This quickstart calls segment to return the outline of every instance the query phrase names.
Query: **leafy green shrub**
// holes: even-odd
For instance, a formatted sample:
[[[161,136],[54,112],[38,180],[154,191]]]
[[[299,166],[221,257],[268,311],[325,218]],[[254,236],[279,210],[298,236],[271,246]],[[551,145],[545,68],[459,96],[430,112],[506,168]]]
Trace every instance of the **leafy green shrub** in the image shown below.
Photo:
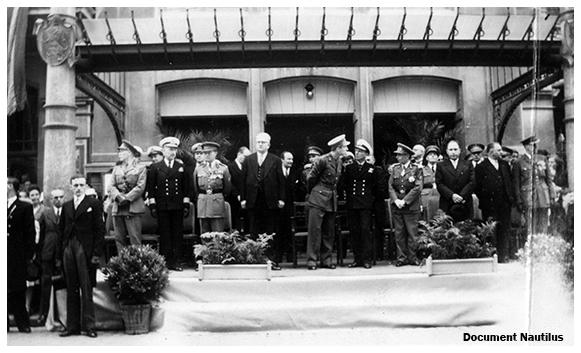
[[[491,257],[496,250],[491,244],[495,232],[496,222],[475,222],[470,220],[454,223],[450,216],[443,214],[438,214],[430,222],[420,221],[418,229],[418,237],[415,244],[416,252],[418,258],[422,259],[432,255],[432,259],[457,259]]]
[[[164,258],[156,251],[148,245],[131,245],[122,249],[118,256],[112,257],[103,271],[109,284],[120,302],[131,304],[144,304],[158,300],[162,292],[169,283],[168,272]]]
[[[204,264],[262,264],[266,263],[268,259],[265,254],[265,251],[268,247],[269,242],[274,235],[260,234],[258,240],[254,240],[246,236],[240,235],[237,231],[232,233],[222,232],[209,232],[201,235],[201,240],[202,244],[194,245],[194,255],[196,259],[201,259]]]
[[[562,277],[567,286],[572,290],[574,287],[574,247],[568,242],[564,240],[561,236],[542,233],[532,235],[532,242],[533,246],[531,256],[532,254],[533,270],[541,270],[552,265],[556,265],[560,268]],[[517,258],[525,265],[530,246],[528,240],[524,248],[517,251]]]

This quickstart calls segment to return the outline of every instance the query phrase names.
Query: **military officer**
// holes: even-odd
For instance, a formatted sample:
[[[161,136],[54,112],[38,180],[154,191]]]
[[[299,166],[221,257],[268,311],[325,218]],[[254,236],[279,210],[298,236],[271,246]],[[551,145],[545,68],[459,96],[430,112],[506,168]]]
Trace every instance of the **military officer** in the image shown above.
[[[535,155],[536,145],[541,141],[535,136],[531,136],[520,142],[524,145],[525,152],[519,159],[514,162],[513,171],[513,179],[517,205],[517,209],[524,214],[526,225],[526,230],[530,229],[534,234],[547,232],[548,218],[548,211],[555,198],[555,194],[553,183],[549,182],[549,171],[546,167],[546,157],[539,155]]]
[[[435,215],[438,208],[439,198],[440,196],[435,183],[435,177],[438,160],[438,156],[440,155],[440,148],[434,145],[430,145],[426,147],[425,156],[426,163],[421,166],[423,171],[423,186],[421,194],[422,214],[422,219],[425,221],[430,221]]]
[[[308,162],[304,166],[299,179],[299,184],[297,192],[297,201],[306,201],[307,197],[307,177],[312,167],[314,160],[318,157],[323,153],[322,149],[316,146],[309,146],[306,151],[306,155]]]
[[[197,215],[200,220],[202,233],[211,232],[220,232],[224,231],[226,214],[225,201],[225,195],[229,195],[231,188],[231,177],[227,166],[216,159],[218,149],[220,145],[215,142],[205,142],[201,144],[203,154],[205,157],[205,163],[199,165],[194,172],[194,194],[197,201]]]
[[[206,156],[203,152],[203,142],[199,142],[192,145],[191,150],[194,155],[194,158],[196,162],[196,167],[205,164],[206,160]]]
[[[153,217],[157,217],[160,235],[160,253],[165,257],[170,270],[180,271],[184,270],[179,265],[183,235],[183,224],[182,217],[187,217],[190,211],[191,175],[185,172],[183,164],[175,158],[180,141],[174,137],[166,137],[160,141],[159,145],[163,148],[164,159],[157,163],[152,164],[150,168],[150,181],[148,185],[149,207]]]
[[[147,150],[147,154],[150,158],[152,162],[152,163],[156,163],[162,161],[164,157],[163,156],[163,151],[161,147],[157,146],[150,146]]]
[[[422,168],[415,164],[411,163],[410,158],[414,153],[412,149],[402,143],[398,143],[398,149],[394,152],[398,161],[393,167],[388,184],[389,191],[393,212],[393,218],[395,229],[397,256],[396,266],[402,266],[408,264],[418,265],[417,258],[410,247],[417,235],[420,209],[420,197],[423,184],[423,175]]]
[[[331,261],[332,250],[335,233],[335,216],[337,209],[337,184],[342,171],[341,157],[347,154],[347,146],[351,143],[345,139],[345,135],[341,135],[329,140],[328,145],[332,151],[321,156],[314,160],[312,168],[307,176],[308,198],[307,203],[309,207],[308,224],[307,257],[307,265],[309,270],[316,270],[319,260],[322,268],[335,269],[335,265]]]
[[[373,209],[375,197],[378,191],[377,176],[374,166],[366,161],[372,150],[371,146],[365,139],[359,139],[355,146],[355,162],[345,167],[344,173],[342,175],[341,185],[346,190],[346,207],[348,211],[348,221],[352,247],[354,255],[354,262],[349,265],[350,268],[362,266],[367,269],[372,268],[373,249],[372,251],[371,214]]]
[[[145,204],[142,196],[145,190],[146,184],[146,170],[145,166],[139,164],[140,151],[127,140],[123,140],[118,149],[118,158],[121,163],[115,166],[112,173],[112,183],[109,193],[109,198],[112,202],[112,206],[113,224],[115,232],[115,239],[118,252],[126,245],[126,237],[128,234],[130,244],[135,245],[141,244],[141,220],[140,216],[145,212]]]

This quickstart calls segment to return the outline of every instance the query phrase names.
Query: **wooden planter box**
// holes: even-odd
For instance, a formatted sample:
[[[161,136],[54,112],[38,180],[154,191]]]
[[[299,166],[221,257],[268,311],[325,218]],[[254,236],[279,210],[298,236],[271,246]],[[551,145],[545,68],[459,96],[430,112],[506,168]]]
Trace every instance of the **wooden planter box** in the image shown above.
[[[429,276],[436,275],[470,273],[489,273],[497,271],[497,257],[496,253],[493,257],[485,258],[457,259],[433,260],[431,256],[426,260],[426,272]]]
[[[231,279],[239,280],[241,279],[246,280],[271,280],[271,262],[269,261],[265,264],[230,264],[226,265],[212,264],[203,264],[202,261],[198,261],[198,280],[233,280]]]

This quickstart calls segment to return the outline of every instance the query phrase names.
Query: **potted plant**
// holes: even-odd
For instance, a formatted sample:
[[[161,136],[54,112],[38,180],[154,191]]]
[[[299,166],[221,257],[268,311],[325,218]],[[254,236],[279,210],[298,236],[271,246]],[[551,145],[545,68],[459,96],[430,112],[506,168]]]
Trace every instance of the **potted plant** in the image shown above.
[[[148,245],[131,245],[122,249],[118,256],[112,257],[103,271],[109,284],[119,301],[126,333],[131,334],[149,333],[152,303],[157,301],[168,284],[168,271],[164,258],[156,251]]]
[[[208,279],[265,279],[270,280],[271,274],[271,264],[265,254],[273,235],[261,234],[257,240],[252,239],[247,236],[241,235],[236,231],[231,233],[225,232],[209,232],[201,235],[201,244],[194,245],[194,255],[197,260],[198,268],[199,280]]]
[[[426,270],[428,275],[477,272],[495,272],[497,264],[496,248],[491,245],[497,223],[493,221],[483,222],[478,222],[470,220],[455,223],[449,215],[439,214],[429,222],[419,221],[419,234],[416,244],[416,251],[420,259],[426,259]]]

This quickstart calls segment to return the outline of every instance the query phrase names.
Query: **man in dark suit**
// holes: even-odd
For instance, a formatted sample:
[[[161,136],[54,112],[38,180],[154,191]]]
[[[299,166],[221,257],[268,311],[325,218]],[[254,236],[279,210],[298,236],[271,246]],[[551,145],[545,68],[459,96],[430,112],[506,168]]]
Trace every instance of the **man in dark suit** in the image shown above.
[[[60,230],[59,226],[64,198],[64,191],[60,189],[55,189],[51,191],[51,198],[52,206],[45,208],[39,221],[40,227],[40,237],[38,247],[38,256],[41,261],[41,291],[40,314],[39,321],[42,325],[46,320],[49,309],[52,286],[52,277],[62,264],[61,259],[57,257],[60,240]]]
[[[482,211],[483,220],[487,220],[491,218],[497,221],[496,237],[495,242],[500,263],[508,260],[509,233],[511,217],[511,206],[514,202],[513,189],[509,164],[501,159],[501,155],[502,149],[500,143],[492,142],[486,148],[488,157],[476,166],[475,171],[475,192],[479,200],[479,206]]]
[[[377,174],[373,165],[365,161],[366,157],[370,155],[372,149],[369,143],[363,139],[359,139],[355,146],[355,162],[345,167],[340,184],[345,190],[346,196],[346,206],[348,213],[348,221],[352,248],[354,255],[354,262],[349,265],[350,268],[357,267],[363,267],[367,269],[372,268],[373,252],[373,242],[371,230],[371,216],[374,204],[375,198],[378,192]]]
[[[414,243],[418,232],[418,223],[420,215],[420,202],[421,192],[423,185],[423,169],[419,166],[410,160],[414,152],[411,148],[401,143],[397,143],[398,147],[394,152],[398,161],[392,168],[388,184],[390,199],[392,205],[392,209],[395,232],[397,256],[396,266],[411,265],[417,265],[419,264],[416,256],[411,247]]]
[[[449,140],[446,151],[449,158],[438,164],[436,171],[436,183],[440,196],[439,207],[456,221],[462,221],[470,218],[473,213],[472,195],[474,187],[474,170],[471,163],[460,159],[460,146],[456,140]]]
[[[299,177],[297,172],[293,165],[294,157],[292,153],[288,151],[281,152],[282,169],[284,178],[285,197],[284,202],[284,206],[281,210],[279,221],[278,236],[274,244],[274,260],[281,263],[284,252],[285,253],[288,261],[293,261],[292,256],[292,242],[291,219],[293,212],[295,198],[295,194]]]
[[[177,148],[180,142],[176,137],[166,137],[160,141],[159,145],[163,148],[164,159],[160,162],[151,165],[148,177],[150,180],[148,194],[149,199],[148,206],[153,217],[157,217],[160,236],[160,254],[164,256],[170,270],[179,271],[183,270],[180,265],[183,236],[183,218],[188,217],[190,210],[190,196],[192,192],[192,174],[188,173],[182,162],[176,160]]]
[[[281,160],[274,154],[268,153],[271,138],[269,134],[262,132],[256,135],[256,147],[257,151],[246,158],[243,165],[243,184],[241,198],[241,207],[247,209],[249,220],[249,232],[255,237],[259,234],[265,233],[270,234],[277,232],[277,228],[279,212],[285,205],[284,201],[285,197],[284,179]],[[276,262],[273,262],[272,269],[279,270],[280,268]]]
[[[242,172],[242,168],[244,161],[250,153],[250,150],[245,146],[239,148],[236,158],[232,162],[228,163],[228,167],[231,177],[232,188],[230,193],[228,196],[228,201],[231,207],[232,229],[240,231],[244,230],[248,230],[246,216],[245,218],[244,225],[241,220],[244,212],[241,208],[240,201],[240,197],[244,182]]]
[[[20,185],[18,179],[12,177],[8,177],[7,198],[8,202],[7,233],[7,312],[13,314],[15,322],[18,328],[19,332],[30,333],[30,322],[25,301],[27,267],[33,256],[34,252],[35,230],[33,209],[32,204],[22,201],[18,199],[18,192]]]
[[[61,244],[59,248],[62,252],[63,265],[67,287],[67,315],[66,330],[59,335],[63,337],[80,334],[82,330],[91,338],[98,337],[95,328],[95,313],[92,287],[96,282],[95,271],[103,251],[105,228],[101,203],[95,198],[85,196],[86,180],[84,176],[77,175],[70,178],[74,197],[63,204],[59,226],[61,235]]]

